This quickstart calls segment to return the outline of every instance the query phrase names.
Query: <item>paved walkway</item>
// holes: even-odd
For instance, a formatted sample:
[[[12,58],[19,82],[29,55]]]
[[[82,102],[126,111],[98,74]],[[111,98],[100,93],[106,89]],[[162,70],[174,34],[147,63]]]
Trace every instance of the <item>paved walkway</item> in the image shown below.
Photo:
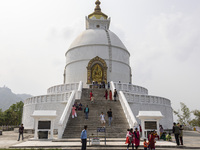
[[[80,149],[81,146],[80,139],[70,139],[62,141],[53,141],[55,142],[49,141],[30,141],[31,138],[33,138],[33,134],[24,134],[25,139],[23,140],[25,141],[17,141],[18,137],[18,133],[14,133],[13,131],[5,131],[7,132],[3,132],[3,134],[0,138],[0,148],[10,148],[8,147],[17,148],[52,148],[73,149]],[[177,149],[175,150],[184,149],[198,149],[200,150],[200,133],[193,131],[184,131],[184,147],[177,147],[174,141],[174,136],[173,138],[173,142],[159,141],[158,140],[156,144],[157,148],[156,149],[164,150],[171,149]],[[88,149],[93,149],[97,150],[98,149],[111,149],[109,150],[116,149],[125,149],[126,145],[124,143],[125,139],[120,138],[116,139],[109,138],[106,147],[104,146],[104,142],[101,142],[101,147],[96,148],[92,147],[88,147]],[[140,145],[143,145],[142,141]]]

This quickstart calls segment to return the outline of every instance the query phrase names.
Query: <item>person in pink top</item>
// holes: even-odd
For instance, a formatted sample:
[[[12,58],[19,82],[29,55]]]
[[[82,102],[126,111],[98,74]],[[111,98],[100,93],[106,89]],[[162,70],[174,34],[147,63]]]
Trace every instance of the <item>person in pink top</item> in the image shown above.
[[[76,111],[76,107],[73,105],[72,110],[72,118],[77,117]]]

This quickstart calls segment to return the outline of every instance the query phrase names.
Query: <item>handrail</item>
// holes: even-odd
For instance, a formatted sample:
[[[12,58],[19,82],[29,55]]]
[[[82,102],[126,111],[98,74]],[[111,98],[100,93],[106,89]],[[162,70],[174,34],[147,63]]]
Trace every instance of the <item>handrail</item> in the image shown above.
[[[127,101],[125,96],[124,95],[122,91],[119,91],[118,97],[119,95],[119,100],[120,102],[126,117],[129,124],[129,127],[132,128],[137,126],[137,121]],[[114,92],[115,86],[113,81],[111,81],[110,83],[110,87],[113,94]]]
[[[69,98],[68,103],[67,103],[62,115],[59,121],[58,126],[58,139],[61,139],[67,124],[69,117],[71,113],[71,110],[73,109],[71,109],[75,101],[75,90],[73,90],[72,93]]]
[[[81,99],[82,90],[83,86],[83,82],[81,81],[80,80],[78,87],[78,89],[76,93],[76,99]]]

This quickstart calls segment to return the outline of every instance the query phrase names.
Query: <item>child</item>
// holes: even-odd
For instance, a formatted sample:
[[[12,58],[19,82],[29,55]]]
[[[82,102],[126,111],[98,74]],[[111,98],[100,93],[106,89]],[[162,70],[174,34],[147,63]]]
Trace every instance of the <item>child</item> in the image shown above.
[[[172,140],[171,133],[170,133],[166,135],[166,139],[167,141],[171,141]]]
[[[145,138],[144,141],[144,150],[147,150],[148,146],[148,141],[147,143]]]
[[[92,96],[91,99],[91,103],[94,103],[94,96]]]

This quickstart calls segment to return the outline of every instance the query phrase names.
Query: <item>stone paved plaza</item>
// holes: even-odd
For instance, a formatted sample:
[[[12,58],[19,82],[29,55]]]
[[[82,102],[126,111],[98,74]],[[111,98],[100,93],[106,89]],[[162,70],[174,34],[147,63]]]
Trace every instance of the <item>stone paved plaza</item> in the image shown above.
[[[82,144],[78,141],[81,139],[69,139],[62,142],[62,141],[53,142],[51,141],[33,141],[29,140],[33,137],[33,134],[24,134],[25,139],[23,140],[25,141],[17,141],[18,135],[19,134],[12,131],[4,131],[2,136],[0,136],[0,147],[1,149],[10,148],[49,148],[68,149],[80,149],[81,145]],[[172,149],[178,149],[176,150],[183,149],[198,149],[200,150],[200,133],[193,131],[184,131],[184,147],[177,147],[175,143],[174,142],[174,136],[173,138],[173,142],[158,141],[156,144],[157,146],[156,150],[157,149],[163,150]],[[96,149],[94,150],[101,149],[108,149],[112,150],[117,149],[126,149],[126,145],[124,144],[125,140],[125,138],[113,139],[109,138],[107,144],[106,148],[104,145],[104,142],[102,142],[100,147],[88,146],[88,149]],[[142,147],[139,148],[142,149]],[[142,146],[142,141],[141,144]]]

